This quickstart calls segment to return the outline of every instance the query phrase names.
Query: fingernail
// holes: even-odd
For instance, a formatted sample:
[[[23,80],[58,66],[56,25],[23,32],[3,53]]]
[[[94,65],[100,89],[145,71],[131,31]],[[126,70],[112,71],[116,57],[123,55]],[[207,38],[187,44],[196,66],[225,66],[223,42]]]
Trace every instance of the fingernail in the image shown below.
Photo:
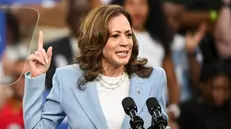
[[[48,59],[45,60],[47,64],[49,61]]]
[[[44,65],[47,63],[43,62]]]

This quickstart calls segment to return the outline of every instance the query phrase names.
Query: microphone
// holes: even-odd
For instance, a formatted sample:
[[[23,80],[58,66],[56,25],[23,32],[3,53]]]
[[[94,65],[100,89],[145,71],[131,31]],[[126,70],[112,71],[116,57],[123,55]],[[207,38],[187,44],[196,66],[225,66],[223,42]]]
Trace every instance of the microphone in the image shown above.
[[[138,116],[137,117],[136,111],[137,113],[137,107],[134,101],[131,97],[127,97],[122,100],[122,105],[124,110],[126,114],[130,116],[131,120],[130,118],[130,125],[132,129],[144,129],[143,124],[144,126],[144,122],[142,118]]]
[[[151,127],[148,128],[151,129],[165,129],[165,128],[167,125],[167,120],[165,119],[164,118],[161,113],[161,107],[157,99],[153,97],[150,97],[152,98],[147,99],[146,103],[148,110],[152,117],[152,123]]]

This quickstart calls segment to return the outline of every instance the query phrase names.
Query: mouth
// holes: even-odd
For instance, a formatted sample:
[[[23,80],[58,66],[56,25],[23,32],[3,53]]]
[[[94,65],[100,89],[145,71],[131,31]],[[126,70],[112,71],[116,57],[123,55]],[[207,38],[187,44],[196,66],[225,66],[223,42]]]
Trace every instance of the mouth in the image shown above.
[[[116,52],[116,55],[120,57],[121,58],[123,58],[127,57],[127,56],[129,52],[130,51],[120,51]]]
[[[137,14],[135,15],[134,16],[135,21],[136,20],[140,20],[144,18],[140,15],[138,14]]]

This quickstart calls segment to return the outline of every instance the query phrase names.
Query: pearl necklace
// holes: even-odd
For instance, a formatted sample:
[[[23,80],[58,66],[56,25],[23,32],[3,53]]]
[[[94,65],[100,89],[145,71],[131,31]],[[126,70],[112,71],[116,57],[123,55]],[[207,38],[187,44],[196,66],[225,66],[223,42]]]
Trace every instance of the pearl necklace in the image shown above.
[[[113,83],[111,83],[104,79],[102,75],[99,75],[97,79],[100,83],[101,85],[99,86],[103,86],[102,87],[110,90],[114,90],[119,87],[121,86],[121,85],[124,81],[127,76],[127,74],[124,74],[123,72],[123,74],[117,82]]]

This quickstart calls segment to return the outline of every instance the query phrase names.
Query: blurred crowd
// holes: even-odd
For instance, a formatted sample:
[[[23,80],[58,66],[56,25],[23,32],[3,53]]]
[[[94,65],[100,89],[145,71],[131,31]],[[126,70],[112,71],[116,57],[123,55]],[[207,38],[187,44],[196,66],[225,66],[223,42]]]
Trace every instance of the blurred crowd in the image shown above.
[[[37,12],[31,10],[31,14],[27,11],[7,11],[5,16],[6,18],[6,45],[4,53],[0,57],[0,129],[23,129],[22,101],[24,89],[24,74],[27,70],[25,63],[28,53],[37,47],[37,31],[40,30],[44,32],[45,44],[44,48],[46,49],[50,46],[53,46],[53,56],[50,68],[46,74],[46,88],[44,92],[44,101],[52,86],[52,78],[56,68],[73,63],[80,53],[78,47],[78,30],[82,20],[90,10],[106,4],[117,4],[122,6],[132,15],[134,33],[139,43],[139,57],[146,57],[148,60],[147,66],[159,66],[164,68],[166,72],[168,82],[166,92],[166,96],[167,106],[166,111],[169,117],[169,124],[172,129],[229,129],[231,126],[231,28],[231,0],[61,0],[54,2],[49,2],[33,5],[22,5],[22,8],[34,8]],[[68,129],[67,117],[58,128],[62,129]],[[35,29],[36,28],[34,39],[31,39]],[[31,43],[30,47],[24,42]]]

